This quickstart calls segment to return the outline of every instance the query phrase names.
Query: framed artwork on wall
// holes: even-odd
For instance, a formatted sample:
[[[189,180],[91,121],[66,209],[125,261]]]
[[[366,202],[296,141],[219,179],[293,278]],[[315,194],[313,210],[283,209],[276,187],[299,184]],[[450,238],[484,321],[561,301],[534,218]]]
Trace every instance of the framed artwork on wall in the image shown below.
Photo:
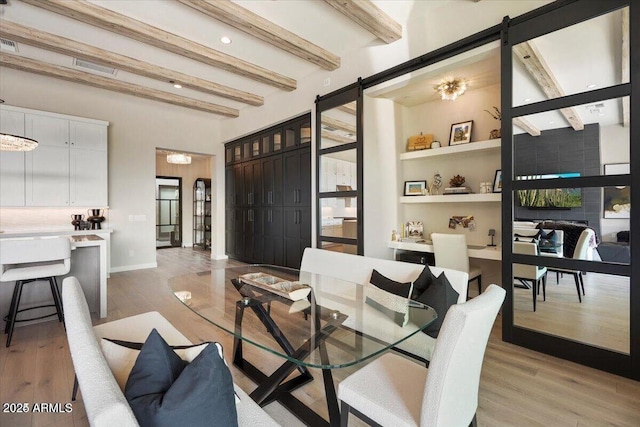
[[[451,128],[449,146],[457,145],[462,144],[469,143],[471,138],[471,133],[473,121],[468,121],[455,124],[452,124]]]
[[[603,187],[603,218],[614,219],[629,219],[631,210],[630,195],[630,186],[618,186],[614,187]],[[630,174],[630,167],[629,163],[619,163],[617,164],[604,164],[604,175],[609,175]]]

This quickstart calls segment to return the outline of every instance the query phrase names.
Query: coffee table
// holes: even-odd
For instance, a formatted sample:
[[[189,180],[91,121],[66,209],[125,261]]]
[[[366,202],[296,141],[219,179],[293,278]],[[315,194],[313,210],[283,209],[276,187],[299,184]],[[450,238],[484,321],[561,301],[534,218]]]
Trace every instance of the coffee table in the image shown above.
[[[413,301],[406,301],[410,321],[402,327],[387,313],[374,308],[365,296],[364,286],[324,275],[315,274],[269,265],[250,265],[241,267],[208,271],[175,277],[169,280],[169,285],[177,298],[195,313],[234,337],[233,364],[259,385],[250,395],[261,407],[277,400],[308,425],[339,425],[340,414],[331,370],[359,364],[393,348],[399,343],[420,332],[438,317],[432,308]],[[328,422],[293,396],[291,392],[314,379],[309,368],[321,368],[330,421]],[[261,273],[289,281],[297,281],[310,287],[310,294],[305,298],[295,301],[266,289],[246,283],[240,276]],[[266,354],[284,359],[282,365],[270,374],[264,373],[253,363],[245,359],[243,345],[256,346]]]

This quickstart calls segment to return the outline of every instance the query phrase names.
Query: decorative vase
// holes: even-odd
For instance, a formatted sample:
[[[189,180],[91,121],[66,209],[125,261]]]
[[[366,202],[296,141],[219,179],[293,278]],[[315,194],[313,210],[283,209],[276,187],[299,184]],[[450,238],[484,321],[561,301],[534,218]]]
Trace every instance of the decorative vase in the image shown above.
[[[90,229],[93,230],[97,230],[101,229],[101,224],[104,220],[105,222],[105,217],[103,215],[103,210],[101,209],[89,209],[87,212],[89,216],[87,220],[91,225]]]
[[[71,224],[74,225],[74,230],[82,230],[81,225],[84,219],[84,215],[82,214],[72,214],[71,216],[72,220]]]
[[[490,132],[489,139],[496,139],[501,138],[501,129],[495,129]]]

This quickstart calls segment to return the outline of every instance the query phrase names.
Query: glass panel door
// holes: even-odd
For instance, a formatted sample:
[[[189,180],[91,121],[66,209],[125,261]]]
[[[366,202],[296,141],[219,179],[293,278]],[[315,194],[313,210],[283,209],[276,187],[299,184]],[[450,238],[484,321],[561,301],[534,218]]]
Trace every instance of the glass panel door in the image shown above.
[[[181,227],[181,178],[163,177],[156,177],[156,248],[178,247],[182,246]]]
[[[632,181],[631,175],[633,119],[630,114],[631,93],[629,59],[630,51],[630,8],[622,2],[598,3],[576,2],[510,27],[503,40],[509,41],[503,48],[502,90],[503,114],[502,132],[503,226],[503,280],[510,294],[505,308],[503,336],[508,341],[622,375],[637,377],[640,371],[632,366],[632,355],[640,349],[630,338],[634,322],[632,301],[638,301],[637,277],[630,266],[632,249],[629,236],[637,225],[631,221]]]

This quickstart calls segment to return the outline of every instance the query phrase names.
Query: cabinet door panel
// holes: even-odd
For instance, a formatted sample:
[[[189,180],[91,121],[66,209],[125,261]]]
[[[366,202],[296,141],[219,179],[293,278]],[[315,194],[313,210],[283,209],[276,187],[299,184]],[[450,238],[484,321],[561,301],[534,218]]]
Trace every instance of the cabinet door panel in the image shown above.
[[[61,147],[41,145],[36,150],[26,153],[26,206],[69,206],[69,149],[66,147]]]
[[[234,179],[234,183],[233,206],[242,206],[243,204],[244,181],[242,164],[238,164],[233,167]]]
[[[229,208],[235,205],[235,176],[233,167],[225,167],[225,204],[227,208]]]
[[[274,206],[282,205],[283,181],[283,160],[282,156],[273,156],[266,159],[262,160],[262,182],[263,186],[262,195],[262,201],[263,205]]]
[[[299,151],[300,167],[299,194],[299,204],[306,206],[311,206],[311,152],[309,148]]]
[[[44,145],[48,146],[69,147],[69,120],[55,117],[51,117],[29,114],[25,114],[25,136],[37,140],[40,146]]]
[[[69,123],[69,138],[71,147],[103,151],[107,151],[107,126],[90,123],[70,120]]]
[[[311,206],[311,162],[310,149],[305,149],[301,150],[296,150],[284,155],[284,204],[288,206],[297,205]]]
[[[99,151],[79,149],[70,149],[70,172],[69,176],[70,186],[70,206],[95,206],[100,207],[108,205],[107,200],[107,184],[108,178],[107,155],[106,151]]]

